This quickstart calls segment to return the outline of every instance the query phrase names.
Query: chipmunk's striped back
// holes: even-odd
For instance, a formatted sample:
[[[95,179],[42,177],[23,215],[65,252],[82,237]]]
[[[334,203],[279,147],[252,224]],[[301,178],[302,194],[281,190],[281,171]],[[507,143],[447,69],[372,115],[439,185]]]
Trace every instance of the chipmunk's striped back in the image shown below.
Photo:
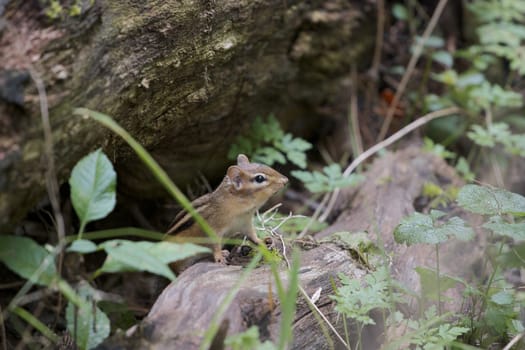
[[[286,177],[270,167],[256,163],[250,163],[247,157],[241,154],[237,159],[237,164],[229,167],[226,175],[221,183],[213,192],[200,197],[192,202],[193,207],[201,215],[220,238],[238,233],[245,234],[253,243],[261,243],[254,230],[252,220],[255,211],[265,203],[272,195],[285,186],[288,181]],[[189,213],[182,211],[177,215],[171,228],[167,231],[167,235],[176,235],[175,238],[166,238],[178,242],[189,241],[193,238],[206,238],[205,234]],[[224,262],[221,250],[221,242],[209,245],[213,248],[213,254],[216,262]]]

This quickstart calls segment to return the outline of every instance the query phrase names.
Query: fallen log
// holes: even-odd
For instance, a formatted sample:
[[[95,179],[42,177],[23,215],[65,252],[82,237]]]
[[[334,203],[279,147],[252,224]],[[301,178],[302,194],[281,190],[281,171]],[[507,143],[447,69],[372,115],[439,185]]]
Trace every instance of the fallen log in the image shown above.
[[[439,184],[461,185],[461,181],[452,169],[440,158],[423,152],[417,147],[409,147],[401,151],[388,154],[376,160],[367,172],[367,180],[357,190],[345,192],[339,203],[337,218],[331,226],[319,234],[316,238],[326,238],[337,231],[350,236],[355,231],[367,230],[373,241],[382,245],[386,257],[390,257],[389,266],[393,277],[410,290],[416,293],[421,291],[420,281],[414,269],[418,266],[435,267],[434,246],[419,245],[407,247],[394,241],[392,234],[401,219],[414,211],[414,204],[420,196],[423,184],[431,180]],[[150,348],[154,349],[173,348],[194,349],[198,348],[209,325],[226,295],[232,290],[242,274],[243,268],[239,266],[223,266],[211,263],[199,263],[186,270],[164,290],[143,322],[126,335],[120,334],[102,345],[101,349],[116,348],[125,344],[126,348]],[[294,242],[297,248],[302,243],[299,282],[309,296],[321,291],[316,304],[322,313],[339,334],[344,334],[344,319],[334,310],[335,303],[329,296],[334,295],[333,284],[339,285],[337,275],[343,274],[362,283],[370,268],[342,245],[334,243],[329,239],[323,243],[312,241]],[[280,308],[270,267],[264,265],[255,269],[243,282],[233,301],[228,307],[221,320],[221,326],[212,348],[222,350],[224,337],[247,330],[252,324],[257,326],[262,340],[275,340],[279,338]],[[341,348],[343,343],[311,307],[304,296],[300,295],[297,300],[297,309],[293,325],[294,340],[291,349],[328,349],[332,347]],[[481,259],[481,238],[467,243],[452,240],[441,246],[444,272],[469,279],[475,277],[474,268]],[[394,332],[398,332],[394,329],[386,331],[379,313],[372,312],[376,325],[364,327],[360,338],[364,349],[377,349]],[[461,285],[448,291],[454,299],[443,304],[446,311],[462,312]],[[420,312],[414,298],[407,298],[408,304],[403,310],[409,316]],[[358,339],[356,329],[350,320],[350,342],[353,347]],[[287,281],[287,269],[283,263],[279,274],[281,280]]]

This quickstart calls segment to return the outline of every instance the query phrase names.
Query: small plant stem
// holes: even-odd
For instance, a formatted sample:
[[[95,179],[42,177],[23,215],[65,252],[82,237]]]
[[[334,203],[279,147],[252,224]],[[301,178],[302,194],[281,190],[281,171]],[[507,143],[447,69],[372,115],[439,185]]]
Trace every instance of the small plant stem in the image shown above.
[[[314,310],[322,319],[325,322],[335,335],[347,349],[351,350],[350,343],[345,341],[339,333],[317,306],[299,283],[298,287],[301,294],[307,302],[310,308]],[[288,269],[290,269],[290,264],[283,251],[283,253]],[[335,293],[336,288],[334,282],[332,282],[332,286]],[[281,281],[276,280],[277,285]],[[347,331],[346,327],[344,331]],[[284,243],[283,246],[284,248]]]
[[[345,334],[345,338],[346,342],[348,345],[348,349],[350,349],[351,350],[349,336],[348,327],[346,317],[345,318],[343,314],[343,325]]]
[[[352,151],[355,158],[363,152],[363,144],[360,132],[360,127],[358,115],[357,87],[358,86],[357,69],[355,65],[352,65],[351,72],[351,78],[352,84],[350,101],[349,116],[348,116],[351,133],[350,138],[352,145]]]
[[[347,167],[343,173],[346,178],[364,161],[379,151],[387,147],[400,139],[409,133],[435,119],[453,114],[460,113],[461,109],[457,107],[451,107],[431,112],[417,119],[389,137],[373,146],[361,154]],[[320,221],[324,222],[329,215],[334,206],[341,189],[336,189],[333,193],[324,213],[318,217]],[[312,217],[312,222],[317,219],[316,212]],[[326,194],[323,199],[323,203],[325,200],[331,194]]]
[[[496,264],[493,269],[486,286],[484,296],[483,294],[482,304],[479,310],[477,321],[481,320],[481,316],[486,307],[489,293],[491,287],[498,269],[499,265]],[[504,242],[501,242],[499,248],[497,256],[501,256],[504,245]]]
[[[57,226],[58,242],[63,242],[65,238],[65,226],[63,216],[60,207],[59,185],[56,174],[56,168],[54,158],[53,139],[49,116],[47,96],[44,83],[37,72],[30,65],[29,69],[29,73],[37,88],[40,104],[40,108],[44,138],[44,150],[47,162],[46,181],[48,195],[52,206],[55,222]]]
[[[133,227],[122,227],[124,228],[108,229],[110,230],[93,231],[83,234],[83,239],[94,240],[105,239],[126,236],[131,236],[149,239],[161,241],[164,238],[165,234]],[[79,237],[76,235],[70,235],[66,237],[66,242],[70,243],[76,240]]]
[[[60,340],[60,338],[44,324],[40,321],[34,316],[26,310],[18,306],[13,309],[14,313],[24,320],[43,335],[54,343],[57,344]]]
[[[439,250],[439,243],[437,243],[436,245],[435,243],[436,261],[436,266],[437,282],[437,286],[438,292],[437,296],[438,300],[438,316],[442,316],[441,297],[440,277],[440,269]]]
[[[141,145],[124,129],[110,117],[102,113],[90,110],[86,108],[76,108],[73,113],[81,116],[90,117],[105,126],[124,139],[128,144],[136,153],[157,179],[164,187],[181,205],[195,220],[201,227],[206,234],[215,242],[220,241],[217,235],[206,221],[194,208],[186,197],[171,180],[167,174]]]
[[[384,0],[376,0],[377,10],[377,21],[375,42],[374,51],[370,72],[374,80],[377,81],[381,59],[383,45],[383,41],[385,22],[385,7]]]
[[[6,332],[3,314],[1,304],[0,306],[0,328],[2,340],[2,348],[3,350],[7,350],[7,345]]]
[[[305,226],[301,232],[296,239],[300,239],[304,237],[317,218],[318,218],[330,198],[330,194],[325,194],[322,199],[320,204],[317,207],[312,216],[312,217]]]
[[[79,240],[83,238],[83,234],[84,232],[86,223],[85,220],[83,220],[80,225],[80,227],[76,238]]]
[[[312,308],[317,312],[339,340],[347,349],[351,350],[349,343],[346,342],[335,328],[321,311],[313,302],[304,289],[299,284],[299,290],[301,294],[305,299],[311,308]]]
[[[356,348],[360,350],[363,350],[363,339],[362,337],[363,333],[363,329],[364,327],[362,323],[358,322],[357,329],[357,344]]]
[[[414,71],[416,65],[423,51],[424,44],[430,36],[438,22],[439,19],[446,5],[448,0],[440,0],[420,40],[416,45],[413,53],[408,63],[407,68],[397,89],[393,100],[389,107],[385,121],[382,126],[379,134],[377,138],[378,142],[384,139],[388,131],[397,107],[401,98]]]
[[[60,199],[60,191],[59,184],[57,179],[54,155],[53,137],[49,115],[47,95],[44,83],[40,76],[33,66],[29,64],[29,73],[37,88],[39,98],[42,126],[44,137],[44,153],[46,158],[47,166],[45,177],[48,196],[51,203],[58,239],[60,250],[57,252],[58,256],[58,261],[57,268],[59,277],[61,275],[63,263],[63,257],[62,250],[65,245],[65,236],[66,234],[64,218],[61,210]],[[61,308],[62,300],[61,295],[59,295],[56,309],[58,318],[58,312]]]

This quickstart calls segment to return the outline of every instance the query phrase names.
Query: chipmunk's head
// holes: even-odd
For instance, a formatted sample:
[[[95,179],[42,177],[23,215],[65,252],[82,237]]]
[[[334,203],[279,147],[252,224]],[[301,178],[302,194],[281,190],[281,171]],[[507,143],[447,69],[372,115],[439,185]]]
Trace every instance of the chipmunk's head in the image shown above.
[[[256,209],[263,205],[269,198],[288,183],[288,178],[272,168],[268,166],[256,163],[251,163],[245,155],[241,154],[237,156],[237,165],[229,167],[226,175],[231,185],[231,192],[239,196],[250,200]]]

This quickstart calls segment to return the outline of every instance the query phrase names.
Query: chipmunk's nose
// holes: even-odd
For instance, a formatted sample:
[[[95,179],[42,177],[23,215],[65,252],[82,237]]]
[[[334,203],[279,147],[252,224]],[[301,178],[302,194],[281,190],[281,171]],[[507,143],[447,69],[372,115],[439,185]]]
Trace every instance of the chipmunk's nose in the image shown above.
[[[282,185],[286,185],[288,182],[289,181],[287,177],[286,176],[282,176],[280,180],[280,182]]]

